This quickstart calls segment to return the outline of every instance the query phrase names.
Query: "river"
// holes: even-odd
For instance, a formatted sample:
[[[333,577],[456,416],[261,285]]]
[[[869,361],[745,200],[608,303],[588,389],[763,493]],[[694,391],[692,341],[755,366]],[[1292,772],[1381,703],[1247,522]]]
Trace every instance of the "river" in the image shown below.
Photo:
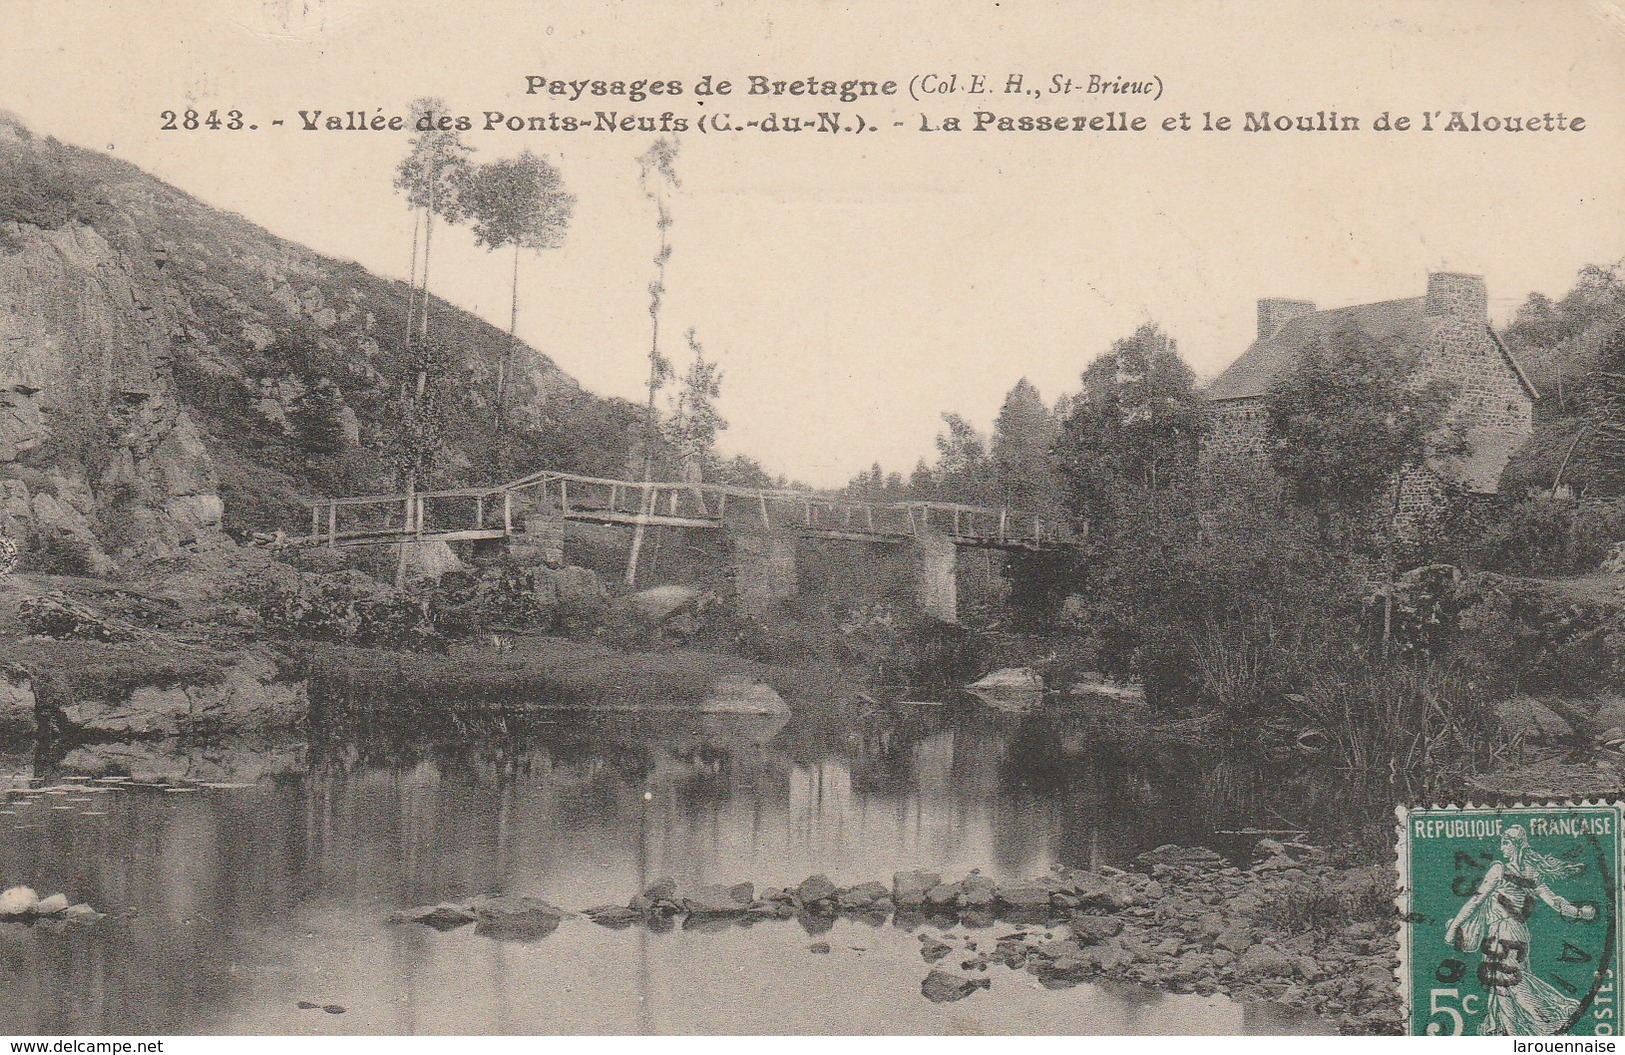
[[[0,1032],[41,1034],[650,1033],[1227,1033],[1319,1030],[1319,1023],[1222,998],[1100,983],[1048,990],[1031,975],[991,965],[991,989],[942,1006],[923,999],[919,930],[840,919],[820,934],[793,920],[704,929],[612,930],[575,917],[532,944],[385,921],[394,910],[493,890],[537,895],[570,909],[625,900],[655,879],[790,886],[817,872],[846,885],[919,866],[956,878],[975,868],[1000,879],[1039,875],[1053,866],[1129,865],[1136,854],[1165,842],[1226,846],[1221,829],[1294,826],[1338,813],[1336,788],[1226,759],[1209,749],[1144,757],[1098,747],[1090,729],[1065,717],[1004,715],[967,705],[858,713],[845,707],[799,708],[795,718],[629,717],[560,713],[508,736],[426,741],[374,731],[317,745],[131,745],[81,748],[55,760],[0,755],[0,883],[63,892],[109,915],[91,926],[0,925]],[[108,772],[136,773],[136,781],[96,781]]]

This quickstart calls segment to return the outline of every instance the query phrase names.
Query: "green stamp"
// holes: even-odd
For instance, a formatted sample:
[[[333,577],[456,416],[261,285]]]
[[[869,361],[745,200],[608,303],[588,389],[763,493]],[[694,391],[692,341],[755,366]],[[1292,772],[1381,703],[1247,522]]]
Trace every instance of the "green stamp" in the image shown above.
[[[1534,806],[1401,808],[1398,846],[1401,922],[1400,939],[1401,981],[1410,1035],[1613,1035],[1618,1024],[1617,981],[1621,973],[1621,806],[1617,803],[1581,803]]]

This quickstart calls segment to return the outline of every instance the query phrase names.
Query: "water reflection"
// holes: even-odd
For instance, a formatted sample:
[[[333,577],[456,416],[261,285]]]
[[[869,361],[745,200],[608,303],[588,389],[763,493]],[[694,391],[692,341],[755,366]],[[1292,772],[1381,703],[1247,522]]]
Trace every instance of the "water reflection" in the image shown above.
[[[807,930],[791,922],[713,932],[609,931],[575,919],[535,945],[381,922],[400,907],[498,890],[538,895],[571,908],[622,900],[664,874],[685,885],[744,880],[788,886],[817,871],[849,884],[913,867],[1018,877],[1065,865],[1123,864],[1158,843],[1207,841],[1214,829],[1273,821],[1280,809],[1311,810],[1337,793],[1306,774],[1300,787],[1217,757],[1131,758],[1104,748],[1062,714],[1005,715],[955,707],[857,713],[831,706],[790,720],[562,715],[500,742],[368,737],[274,755],[263,751],[84,748],[59,761],[13,758],[8,767],[37,783],[113,765],[132,772],[252,778],[254,786],[183,795],[136,787],[98,796],[95,811],[22,805],[0,820],[0,881],[62,891],[112,914],[95,927],[52,933],[41,927],[0,926],[0,1029],[13,1032],[959,1032],[1226,1032],[1269,1027],[1226,1001],[1096,986],[1045,992],[1027,975],[996,970],[993,992],[941,1008],[920,999],[917,943],[897,928],[841,920],[828,932],[832,955],[810,955]],[[345,1006],[343,1016],[297,1008],[298,1000]]]

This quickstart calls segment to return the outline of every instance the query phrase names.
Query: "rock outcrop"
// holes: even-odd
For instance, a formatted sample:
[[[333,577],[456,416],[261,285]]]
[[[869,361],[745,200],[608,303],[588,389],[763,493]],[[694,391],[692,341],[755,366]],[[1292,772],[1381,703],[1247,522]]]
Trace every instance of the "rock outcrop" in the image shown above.
[[[220,543],[223,507],[212,461],[197,426],[178,398],[172,371],[175,339],[182,332],[176,302],[159,274],[153,253],[127,217],[108,219],[108,233],[76,221],[51,230],[19,224],[8,251],[0,251],[0,418],[0,523],[5,531],[63,570],[105,572],[120,558],[161,559],[191,547]],[[17,131],[0,122],[0,139],[19,146]]]
[[[59,733],[76,742],[119,741],[233,733],[262,733],[270,730],[295,728],[308,717],[309,705],[306,683],[282,679],[271,660],[254,653],[243,653],[213,680],[139,685],[116,697],[81,696],[58,702],[51,717]]]

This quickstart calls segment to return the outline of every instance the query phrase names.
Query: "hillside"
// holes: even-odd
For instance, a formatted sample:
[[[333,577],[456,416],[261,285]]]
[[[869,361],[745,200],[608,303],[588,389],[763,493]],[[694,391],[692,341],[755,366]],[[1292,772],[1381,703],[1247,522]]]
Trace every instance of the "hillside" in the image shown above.
[[[0,463],[0,530],[23,543],[26,561],[39,570],[94,572],[167,561],[253,533],[302,524],[301,495],[395,489],[407,286],[276,237],[236,215],[217,210],[123,162],[35,135],[0,113]],[[592,396],[535,349],[523,348],[507,429],[498,429],[491,404],[496,366],[509,343],[505,332],[438,300],[433,317],[446,367],[435,388],[442,402],[445,448],[428,482],[432,486],[484,481],[543,464],[602,474],[623,468],[638,411],[629,403]]]

